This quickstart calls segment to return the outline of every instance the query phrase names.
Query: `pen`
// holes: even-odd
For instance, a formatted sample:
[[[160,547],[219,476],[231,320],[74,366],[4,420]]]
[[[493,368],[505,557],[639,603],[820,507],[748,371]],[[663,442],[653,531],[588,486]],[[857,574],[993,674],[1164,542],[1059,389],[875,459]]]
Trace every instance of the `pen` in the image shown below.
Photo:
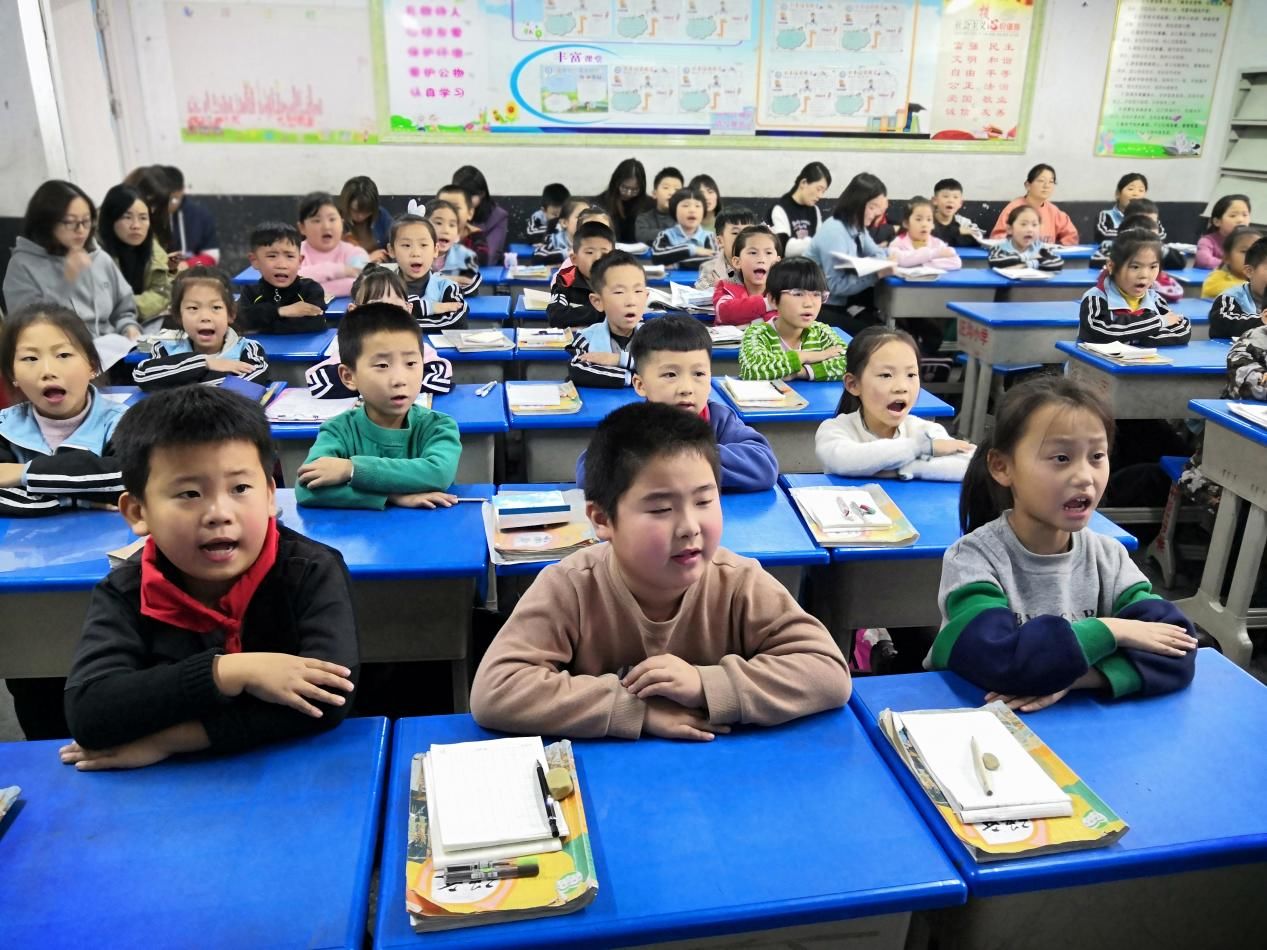
[[[476,390],[476,397],[485,397],[494,389],[497,384],[496,379],[487,383]]]
[[[991,797],[994,793],[991,772],[998,770],[999,764],[997,757],[991,753],[983,752],[977,739],[974,735],[970,741],[970,746],[974,769],[978,780],[985,794]]]
[[[536,877],[539,873],[539,866],[536,862],[523,864],[503,863],[486,866],[472,866],[465,868],[446,868],[444,878],[445,885],[497,880]]]
[[[539,761],[535,763],[536,772],[542,795],[544,805],[549,822],[552,837],[559,838],[560,835],[553,808],[553,800],[550,795],[543,767]]]
[[[476,503],[482,503],[488,499],[477,497],[456,497],[455,501],[459,503],[467,502]]]

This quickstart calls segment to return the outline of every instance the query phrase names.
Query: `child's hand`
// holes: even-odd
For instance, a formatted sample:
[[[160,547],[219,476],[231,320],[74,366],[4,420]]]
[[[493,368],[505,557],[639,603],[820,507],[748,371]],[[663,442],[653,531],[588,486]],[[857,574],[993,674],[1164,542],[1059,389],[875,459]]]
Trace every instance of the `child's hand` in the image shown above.
[[[975,445],[967,441],[948,438],[946,439],[936,439],[932,441],[932,453],[934,457],[939,457],[957,454],[965,454],[975,451]]]
[[[643,734],[658,736],[665,738],[698,741],[710,741],[718,734],[728,733],[730,729],[729,725],[712,724],[702,713],[682,707],[673,702],[661,699],[648,700],[643,723]]]
[[[207,367],[210,371],[241,376],[245,376],[255,371],[256,367],[249,363],[240,360],[226,359],[218,358],[208,358]]]
[[[265,701],[290,707],[315,718],[321,717],[323,712],[308,701],[313,700],[341,707],[346,701],[346,697],[327,691],[333,689],[350,692],[355,688],[348,678],[350,670],[333,662],[281,653],[238,653],[218,656],[214,661],[213,676],[220,691],[227,696],[236,696],[244,692]]]
[[[432,491],[428,492],[388,494],[388,503],[401,507],[414,508],[434,509],[438,507],[451,507],[459,502],[457,496],[441,491]]]
[[[436,303],[432,308],[432,315],[438,315],[448,313],[457,312],[462,308],[462,304],[454,301]]]
[[[638,698],[646,700],[655,697],[662,697],[690,709],[698,709],[706,706],[702,681],[698,668],[671,654],[663,654],[646,659],[630,669],[622,680],[622,685]]]
[[[80,248],[66,253],[64,264],[64,275],[67,283],[74,283],[82,272],[91,266],[91,258],[86,250]]]
[[[997,700],[1002,701],[1007,705],[1009,709],[1025,712],[1034,712],[1050,706],[1064,698],[1069,693],[1071,686],[1054,693],[1042,696],[1012,696],[991,692],[986,695],[984,702],[989,703]]]
[[[140,328],[134,325],[130,325],[124,330],[122,335],[127,339],[134,342],[140,339],[142,335]]]
[[[74,741],[58,749],[62,764],[72,764],[80,771],[89,771],[142,768],[162,761],[170,756],[174,750],[168,748],[159,738],[158,733],[106,750],[85,750]]]
[[[8,488],[17,487],[22,484],[22,478],[25,466],[19,463],[0,463],[0,488]]]
[[[1197,640],[1187,633],[1185,627],[1166,623],[1111,617],[1100,618],[1113,634],[1118,646],[1143,650],[1165,656],[1179,657],[1198,647]]]
[[[277,311],[279,316],[290,318],[296,318],[320,315],[324,313],[323,309],[314,304],[302,300],[291,304],[279,307]]]
[[[619,365],[619,356],[613,353],[593,352],[587,352],[579,356],[581,360],[592,364],[614,366]]]
[[[956,257],[957,255],[954,249],[948,245],[946,245],[938,249],[934,256],[935,257],[943,257],[945,258]]]
[[[824,350],[800,351],[800,357],[802,364],[812,364],[843,356],[845,351],[844,347],[839,345],[830,347]]]
[[[333,457],[324,457],[302,465],[298,471],[298,479],[300,484],[308,488],[315,488],[341,485],[351,481],[353,474],[353,465],[350,460]]]

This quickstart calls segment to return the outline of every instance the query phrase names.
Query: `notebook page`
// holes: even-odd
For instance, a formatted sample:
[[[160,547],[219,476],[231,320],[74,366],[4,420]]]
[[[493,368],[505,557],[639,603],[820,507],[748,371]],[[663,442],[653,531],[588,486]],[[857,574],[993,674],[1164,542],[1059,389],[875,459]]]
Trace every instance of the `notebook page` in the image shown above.
[[[541,737],[524,737],[430,746],[438,812],[437,833],[446,851],[488,846],[511,842],[550,838],[550,830],[535,768],[536,762],[547,763]]]
[[[514,406],[535,407],[546,407],[557,406],[561,401],[559,385],[554,383],[515,385],[508,386],[510,403]]]
[[[767,380],[742,380],[727,376],[725,383],[726,387],[737,402],[744,403],[782,403],[786,395],[771,382]]]
[[[356,397],[336,399],[320,399],[313,396],[305,387],[288,387],[265,410],[270,421],[279,422],[300,422],[323,421],[330,419],[349,409],[354,408],[358,401]]]

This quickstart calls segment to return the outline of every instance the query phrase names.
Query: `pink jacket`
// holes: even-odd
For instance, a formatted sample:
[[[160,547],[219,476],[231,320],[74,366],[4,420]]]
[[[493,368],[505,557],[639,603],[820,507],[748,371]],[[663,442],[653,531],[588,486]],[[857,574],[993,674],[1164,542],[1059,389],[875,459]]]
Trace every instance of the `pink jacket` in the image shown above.
[[[753,322],[770,318],[776,311],[770,310],[764,295],[749,295],[744,284],[719,279],[713,289],[713,296],[716,325],[729,325],[742,326]]]
[[[1051,244],[1072,245],[1079,243],[1079,235],[1068,214],[1059,209],[1053,202],[1049,201],[1037,209],[1040,219],[1040,239],[1045,243]],[[990,234],[991,239],[1005,236],[1007,218],[1013,208],[1025,203],[1026,198],[1020,197],[1008,203],[1002,210]]]
[[[363,263],[367,256],[365,251],[359,247],[346,241],[341,241],[329,252],[316,251],[306,240],[301,244],[302,263],[300,269],[300,275],[314,280],[321,284],[328,297],[349,296],[354,279],[345,275],[345,271],[352,260],[359,259]]]
[[[962,266],[962,261],[956,253],[951,256],[936,256],[941,249],[949,247],[943,240],[931,235],[925,246],[917,249],[913,247],[910,237],[906,233],[902,233],[889,244],[890,255],[900,267],[930,266],[945,271],[959,270]]]
[[[1223,252],[1222,247],[1223,239],[1219,232],[1213,231],[1202,235],[1199,239],[1195,256],[1195,264],[1196,268],[1215,269],[1221,266],[1223,259]]]

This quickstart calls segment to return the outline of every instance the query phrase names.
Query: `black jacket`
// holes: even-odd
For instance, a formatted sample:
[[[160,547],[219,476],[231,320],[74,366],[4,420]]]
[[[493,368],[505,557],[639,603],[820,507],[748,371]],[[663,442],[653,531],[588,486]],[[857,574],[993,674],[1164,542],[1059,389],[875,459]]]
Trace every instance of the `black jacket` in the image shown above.
[[[307,333],[320,332],[326,329],[324,311],[327,305],[323,288],[316,280],[298,276],[288,288],[277,288],[262,279],[244,288],[240,294],[235,328],[240,333]],[[308,317],[280,317],[277,309],[302,300],[320,307],[324,313]]]

